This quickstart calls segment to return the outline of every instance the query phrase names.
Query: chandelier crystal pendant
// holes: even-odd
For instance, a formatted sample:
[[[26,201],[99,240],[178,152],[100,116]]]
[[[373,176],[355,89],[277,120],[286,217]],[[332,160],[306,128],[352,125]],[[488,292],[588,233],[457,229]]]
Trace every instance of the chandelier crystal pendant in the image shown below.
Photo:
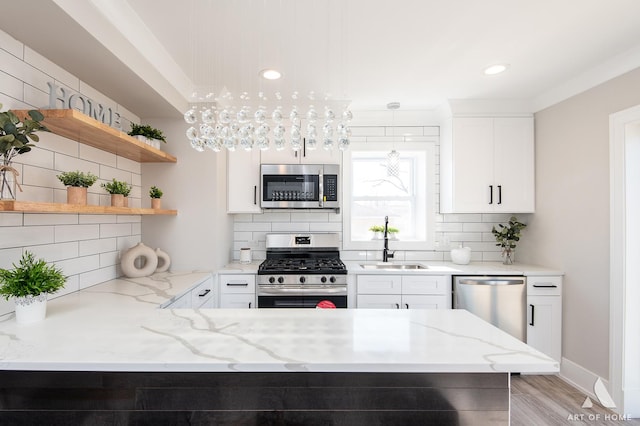
[[[250,151],[254,149],[267,150],[272,148],[281,151],[287,148],[296,151],[302,150],[303,138],[307,150],[313,151],[321,147],[326,150],[332,150],[337,146],[341,150],[347,150],[350,144],[352,113],[346,106],[339,116],[331,105],[324,106],[324,114],[319,114],[315,103],[309,105],[307,110],[302,112],[294,105],[287,114],[283,105],[277,105],[270,110],[262,105],[254,109],[248,104],[225,106],[219,106],[217,102],[195,103],[184,113],[184,121],[190,125],[185,134],[191,145],[196,151],[203,152],[207,148],[217,153],[225,149],[229,151],[242,150]],[[295,103],[299,103],[297,93],[291,96]],[[258,96],[262,100],[267,100],[262,91]],[[248,101],[246,93],[239,98]],[[282,99],[281,93],[277,93],[275,99]],[[214,98],[211,93],[206,98]],[[308,97],[313,100],[313,94]],[[302,120],[306,122],[303,127]]]
[[[400,170],[400,153],[395,150],[395,138],[393,142],[393,147],[391,151],[387,155],[387,175],[391,177],[398,177]],[[392,110],[392,126],[394,137],[395,135],[395,110],[400,108],[400,102],[391,102],[387,104],[387,109]]]

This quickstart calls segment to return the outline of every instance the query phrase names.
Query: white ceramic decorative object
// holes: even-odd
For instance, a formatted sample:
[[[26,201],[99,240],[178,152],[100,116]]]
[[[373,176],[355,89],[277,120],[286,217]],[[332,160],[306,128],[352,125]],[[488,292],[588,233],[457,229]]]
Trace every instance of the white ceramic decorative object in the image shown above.
[[[450,253],[452,262],[456,264],[467,265],[470,261],[471,255],[471,251],[470,247],[460,247],[452,249]]]
[[[142,243],[138,243],[137,245],[129,249],[122,255],[121,262],[121,268],[124,275],[130,278],[135,278],[148,276],[155,272],[158,265],[158,257],[155,251],[151,248],[146,246]],[[143,260],[142,265],[139,269],[135,264],[137,259],[141,257]]]
[[[240,263],[246,264],[251,263],[252,259],[251,249],[249,248],[241,248],[240,251]]]
[[[16,320],[18,324],[29,324],[41,321],[45,318],[46,314],[47,294],[43,292],[42,294],[35,296],[18,297],[14,298],[15,302],[15,308]]]
[[[164,272],[168,270],[170,266],[171,262],[171,260],[168,254],[160,249],[161,248],[157,248],[155,251],[156,256],[157,254],[158,262],[157,267],[155,271],[156,272]]]

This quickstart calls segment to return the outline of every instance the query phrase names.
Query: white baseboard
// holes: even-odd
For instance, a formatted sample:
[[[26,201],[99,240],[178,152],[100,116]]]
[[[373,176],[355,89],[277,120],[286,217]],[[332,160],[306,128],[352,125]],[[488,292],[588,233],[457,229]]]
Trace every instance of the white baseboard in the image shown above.
[[[599,376],[576,363],[573,362],[563,357],[561,362],[560,377],[567,382],[593,399],[598,400],[594,392],[594,385]],[[609,381],[602,378],[601,379],[607,389],[609,389]]]

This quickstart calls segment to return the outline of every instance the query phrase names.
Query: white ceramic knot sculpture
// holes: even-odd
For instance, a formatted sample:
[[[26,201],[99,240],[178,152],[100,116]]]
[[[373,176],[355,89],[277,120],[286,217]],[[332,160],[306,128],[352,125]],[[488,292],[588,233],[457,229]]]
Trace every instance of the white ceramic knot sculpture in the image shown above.
[[[148,247],[141,242],[126,251],[121,258],[121,268],[124,275],[130,278],[135,278],[148,276],[156,272],[164,272],[168,270],[171,263],[169,255],[158,248],[154,251],[152,248]],[[138,258],[142,258],[140,267],[136,266],[136,262]]]
[[[450,253],[452,262],[456,264],[466,265],[470,262],[471,254],[471,250],[469,247],[465,247],[459,246],[461,247],[452,249]]]

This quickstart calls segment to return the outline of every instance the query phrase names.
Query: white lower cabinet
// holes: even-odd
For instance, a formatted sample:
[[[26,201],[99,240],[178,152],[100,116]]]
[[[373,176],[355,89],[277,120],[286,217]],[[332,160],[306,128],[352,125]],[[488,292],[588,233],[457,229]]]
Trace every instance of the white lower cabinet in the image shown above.
[[[374,309],[446,309],[451,307],[450,296],[450,279],[446,276],[416,275],[357,275],[357,308]]]
[[[234,309],[247,308],[256,308],[256,294],[255,290],[256,276],[251,274],[220,274],[218,280],[219,284],[220,304],[220,308],[230,308]]]
[[[561,361],[562,317],[562,276],[530,276],[527,280],[527,344],[537,349],[559,362]]]
[[[208,276],[203,280],[196,284],[188,290],[180,295],[171,303],[164,307],[166,309],[202,309],[215,308],[215,304],[213,286],[213,276]]]

